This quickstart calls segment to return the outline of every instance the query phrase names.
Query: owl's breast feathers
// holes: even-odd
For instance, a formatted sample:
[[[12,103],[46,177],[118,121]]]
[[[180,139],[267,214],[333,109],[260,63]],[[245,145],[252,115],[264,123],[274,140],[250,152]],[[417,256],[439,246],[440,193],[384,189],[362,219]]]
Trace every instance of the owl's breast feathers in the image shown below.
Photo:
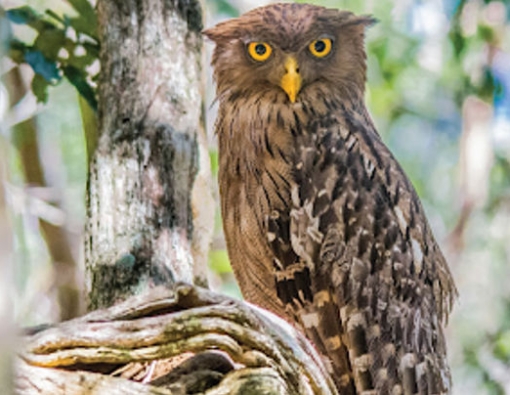
[[[346,100],[329,101],[320,93],[292,107],[279,102],[278,98],[252,103],[253,116],[238,117],[234,110],[224,111],[217,124],[220,143],[220,183],[226,240],[232,264],[246,298],[298,323],[326,358],[341,394],[442,394],[448,392],[450,383],[443,330],[456,290],[446,262],[432,234],[417,195],[403,171],[377,135],[363,105],[357,106]]]

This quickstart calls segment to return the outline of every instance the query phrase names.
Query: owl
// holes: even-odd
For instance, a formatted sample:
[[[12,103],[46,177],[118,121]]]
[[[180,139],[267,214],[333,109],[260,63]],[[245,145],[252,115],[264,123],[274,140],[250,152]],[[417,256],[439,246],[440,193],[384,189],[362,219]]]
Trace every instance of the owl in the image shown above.
[[[203,33],[215,43],[212,60],[219,104],[216,126],[219,148],[219,181],[222,217],[228,252],[235,275],[245,299],[281,316],[304,332],[320,352],[340,394],[444,394],[449,392],[451,380],[447,360],[444,329],[456,292],[451,273],[435,240],[416,192],[401,167],[381,140],[363,100],[366,77],[365,29],[375,22],[373,18],[307,4],[274,4],[253,10],[237,18],[219,24]]]

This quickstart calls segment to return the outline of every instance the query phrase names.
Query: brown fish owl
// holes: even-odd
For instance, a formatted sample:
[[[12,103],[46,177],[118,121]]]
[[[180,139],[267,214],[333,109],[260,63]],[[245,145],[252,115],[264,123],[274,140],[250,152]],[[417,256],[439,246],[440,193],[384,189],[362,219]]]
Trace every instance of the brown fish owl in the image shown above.
[[[456,291],[448,266],[432,234],[413,186],[378,134],[364,104],[364,86],[366,78],[365,28],[374,22],[372,18],[338,10],[303,4],[276,4],[256,9],[238,18],[220,24],[204,32],[216,45],[212,61],[220,106],[216,128],[219,141],[219,178],[223,223],[230,259],[243,294],[247,300],[272,311],[302,329],[323,355],[340,394],[443,394],[449,392],[450,380],[443,329]]]

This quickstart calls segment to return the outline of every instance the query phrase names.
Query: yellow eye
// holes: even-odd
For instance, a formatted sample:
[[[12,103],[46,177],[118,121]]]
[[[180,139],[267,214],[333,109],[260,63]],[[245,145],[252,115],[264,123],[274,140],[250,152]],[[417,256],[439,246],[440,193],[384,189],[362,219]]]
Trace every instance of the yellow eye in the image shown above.
[[[248,44],[248,52],[251,57],[255,60],[261,62],[267,60],[270,56],[272,52],[272,49],[270,45],[264,42],[252,42]]]
[[[312,54],[317,57],[320,58],[324,57],[330,53],[332,48],[332,40],[328,38],[322,38],[312,42],[309,46],[309,49]]]

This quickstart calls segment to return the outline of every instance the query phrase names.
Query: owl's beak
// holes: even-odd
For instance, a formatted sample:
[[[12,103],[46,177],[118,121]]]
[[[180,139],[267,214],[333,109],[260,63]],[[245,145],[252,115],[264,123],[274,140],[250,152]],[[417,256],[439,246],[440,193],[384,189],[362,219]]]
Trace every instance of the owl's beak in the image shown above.
[[[285,63],[285,73],[281,81],[281,87],[287,94],[291,103],[294,103],[300,90],[302,81],[299,72],[299,68],[296,59],[292,57],[288,57]]]

